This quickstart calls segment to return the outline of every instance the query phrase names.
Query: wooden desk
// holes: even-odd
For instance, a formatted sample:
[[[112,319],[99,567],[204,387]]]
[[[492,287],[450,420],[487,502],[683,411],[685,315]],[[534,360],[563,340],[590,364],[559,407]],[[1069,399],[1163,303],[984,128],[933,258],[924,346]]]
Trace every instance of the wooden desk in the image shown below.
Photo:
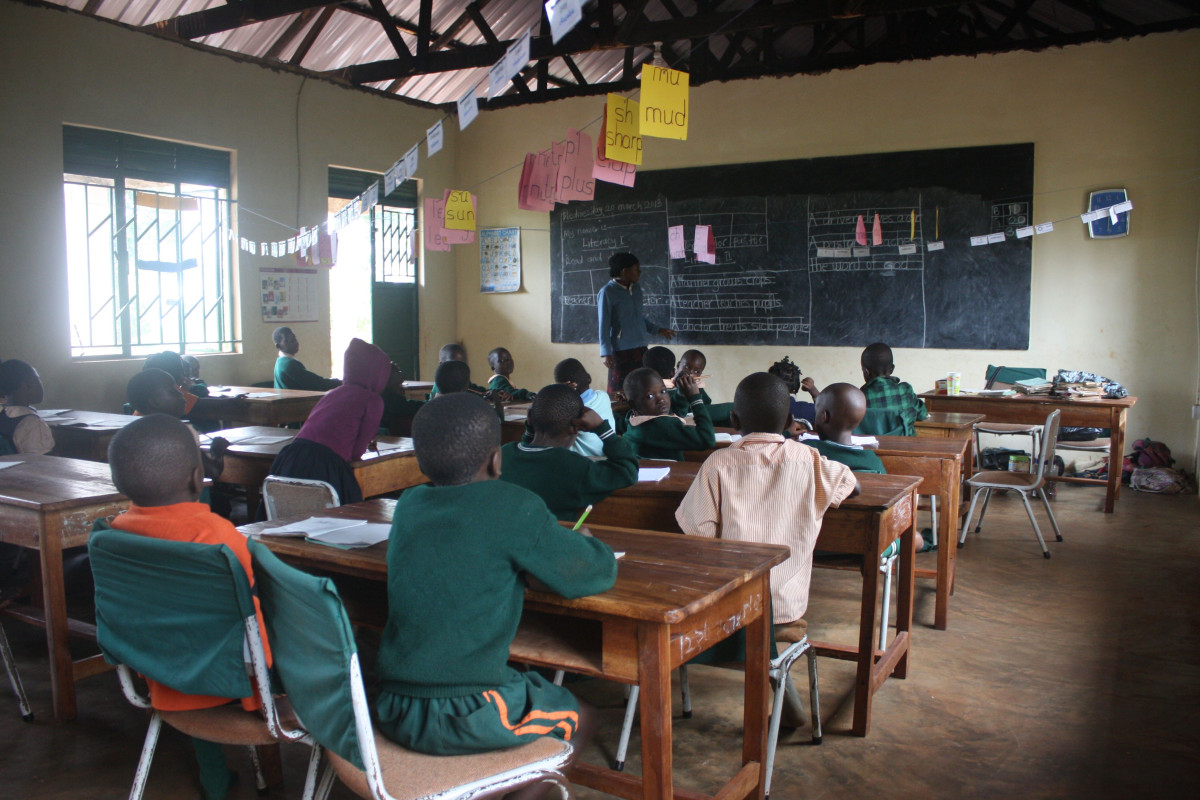
[[[746,628],[747,650],[742,767],[716,796],[724,800],[762,797],[768,709],[767,681],[769,568],[787,558],[786,547],[697,539],[615,528],[591,527],[592,533],[623,555],[615,587],[602,594],[570,600],[556,595],[527,590],[523,621],[511,651],[514,660],[640,685],[643,776],[635,776],[590,764],[576,764],[569,774],[571,781],[623,797],[663,800],[704,796],[673,789],[671,671],[738,629]],[[267,539],[266,544],[282,558],[302,566],[386,581],[386,543],[348,552],[293,539]],[[372,501],[329,510],[329,514],[389,522],[395,501]],[[251,534],[271,524],[260,523],[240,529]]]
[[[984,420],[984,414],[976,414],[945,412],[930,412],[925,420],[915,421],[916,436],[940,438],[973,439],[973,424]]]
[[[238,386],[210,386],[210,396],[198,400],[190,415],[191,419],[202,419],[219,421],[227,425],[274,426],[304,422],[312,410],[325,393],[311,391],[261,388]]]
[[[969,441],[955,438],[898,437],[880,436],[878,446],[874,448],[889,474],[913,476],[921,479],[918,495],[936,497],[938,505],[938,546],[936,570],[921,569],[916,571],[917,577],[936,579],[934,628],[946,631],[948,624],[948,602],[954,587],[956,565],[958,520],[962,494],[962,476],[967,464]]]
[[[501,443],[519,442],[524,435],[526,422],[531,406],[531,402],[505,404],[505,420],[502,424],[501,431]]]
[[[920,394],[931,412],[938,411],[983,414],[988,421],[1009,423],[1044,424],[1047,416],[1056,409],[1061,411],[1060,426],[1097,427],[1111,429],[1108,479],[1100,479],[1048,476],[1050,480],[1106,486],[1104,509],[1105,513],[1113,513],[1119,494],[1127,411],[1136,403],[1137,397],[1089,400],[1043,396],[984,397],[973,395],[940,395],[933,393]]]
[[[42,586],[42,604],[41,609],[27,606],[8,606],[3,614],[45,627],[48,647],[54,711],[56,720],[70,720],[76,717],[75,681],[110,669],[100,654],[73,662],[68,646],[68,635],[72,633],[95,638],[95,626],[70,620],[67,616],[62,557],[62,549],[87,544],[93,521],[124,511],[130,502],[112,486],[108,465],[89,461],[49,456],[13,455],[0,457],[0,462],[23,462],[18,465],[0,470],[0,541],[38,551]]]
[[[913,539],[916,515],[916,493],[924,478],[904,475],[860,474],[861,494],[826,512],[816,547],[825,551],[861,556],[863,580],[859,642],[857,647],[823,644],[818,647],[822,655],[858,661],[853,730],[856,735],[865,736],[869,730],[871,697],[889,675],[905,678],[913,610],[913,593],[915,557]],[[587,525],[611,525],[681,533],[674,514],[701,465],[694,462],[672,462],[670,475],[658,483],[641,483],[619,490],[594,506]],[[898,583],[897,634],[884,653],[877,652],[879,563],[882,552],[899,536],[902,545]],[[947,462],[957,464],[957,459],[946,457],[937,460],[937,472],[931,466],[928,472],[940,475]],[[642,460],[642,466],[666,466],[666,462]]]
[[[269,473],[271,464],[282,448],[292,441],[295,434],[284,429],[261,426],[248,426],[217,431],[207,436],[227,438],[231,443],[224,459],[224,469],[218,480],[243,486],[247,492],[248,507],[256,509],[263,481]],[[366,498],[386,494],[427,482],[418,465],[410,438],[386,436],[378,436],[379,451],[368,450],[361,459],[350,463],[350,467]],[[285,441],[267,442],[267,438],[277,438],[287,436]],[[201,438],[202,446],[207,449],[209,438]]]
[[[107,463],[107,447],[115,433],[137,418],[132,415],[72,410],[65,415],[43,418],[51,429],[55,444],[52,455]]]
[[[434,384],[432,381],[423,381],[407,380],[402,382],[403,390],[406,398],[412,400],[425,401],[428,394],[432,391]]]

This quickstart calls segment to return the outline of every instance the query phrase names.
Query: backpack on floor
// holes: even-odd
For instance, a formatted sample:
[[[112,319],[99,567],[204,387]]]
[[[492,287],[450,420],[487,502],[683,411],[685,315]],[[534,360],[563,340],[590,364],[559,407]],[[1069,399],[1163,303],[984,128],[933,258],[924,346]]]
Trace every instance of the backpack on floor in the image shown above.
[[[1122,467],[1122,481],[1129,484],[1134,469],[1169,468],[1174,462],[1169,449],[1164,443],[1155,441],[1148,437],[1135,441],[1133,445],[1133,453],[1125,456]]]

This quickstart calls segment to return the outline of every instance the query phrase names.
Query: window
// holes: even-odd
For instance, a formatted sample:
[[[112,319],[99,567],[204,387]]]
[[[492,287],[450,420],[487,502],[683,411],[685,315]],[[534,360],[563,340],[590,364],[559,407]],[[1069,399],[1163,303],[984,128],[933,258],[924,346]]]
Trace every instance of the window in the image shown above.
[[[115,132],[64,126],[64,172],[71,351],[73,357],[142,357],[165,349],[195,353],[232,351],[236,345],[230,224],[230,154],[226,151],[191,146]]]
[[[417,181],[411,180],[402,183],[367,213],[370,233],[370,259],[375,282],[416,284],[417,274],[416,222]],[[382,175],[335,167],[329,169],[330,198],[352,199],[364,191],[375,181],[379,181],[382,189]]]

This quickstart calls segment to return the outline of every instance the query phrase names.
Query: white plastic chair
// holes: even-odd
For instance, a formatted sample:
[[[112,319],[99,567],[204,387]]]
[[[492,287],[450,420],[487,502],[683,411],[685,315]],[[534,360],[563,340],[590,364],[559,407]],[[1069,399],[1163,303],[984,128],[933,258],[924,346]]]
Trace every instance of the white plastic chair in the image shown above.
[[[275,476],[269,476],[263,481],[262,494],[268,521],[286,517],[306,517],[316,512],[341,505],[339,496],[335,488],[325,481]]]
[[[1036,493],[1041,499],[1059,542],[1063,539],[1045,492],[1041,490],[1045,483],[1045,473],[1053,463],[1060,413],[1058,409],[1048,415],[1042,430],[1040,453],[1036,465],[1031,465],[1031,472],[987,471],[980,472],[968,479],[968,484],[975,490],[959,538],[959,546],[964,545],[969,526],[980,494],[984,492],[985,502],[974,532],[979,532],[991,493],[997,489],[1013,490],[1019,493],[1045,558],[1049,559],[1050,555],[1029,501],[1029,496]]]

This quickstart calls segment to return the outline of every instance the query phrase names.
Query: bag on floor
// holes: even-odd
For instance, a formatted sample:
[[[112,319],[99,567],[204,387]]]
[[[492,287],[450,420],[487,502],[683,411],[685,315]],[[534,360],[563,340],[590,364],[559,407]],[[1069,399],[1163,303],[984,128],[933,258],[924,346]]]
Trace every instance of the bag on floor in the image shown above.
[[[1151,493],[1174,494],[1184,491],[1187,487],[1187,482],[1185,477],[1177,471],[1166,467],[1152,467],[1150,468],[1134,468],[1132,475],[1130,485],[1133,490]]]

